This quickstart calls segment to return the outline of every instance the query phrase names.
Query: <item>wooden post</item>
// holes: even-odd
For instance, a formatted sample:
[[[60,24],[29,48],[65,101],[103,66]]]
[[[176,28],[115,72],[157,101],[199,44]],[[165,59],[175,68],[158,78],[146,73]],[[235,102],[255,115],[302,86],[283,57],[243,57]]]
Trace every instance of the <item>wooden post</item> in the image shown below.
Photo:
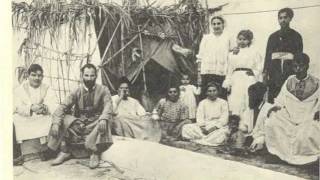
[[[205,20],[207,25],[206,28],[206,33],[210,33],[210,25],[209,12],[208,7],[209,9],[208,4],[208,0],[206,0],[206,12],[205,10],[206,14],[205,18],[206,16]]]
[[[139,24],[138,28],[140,43],[141,54],[143,66],[142,68],[143,78],[144,87],[144,91],[147,91],[146,80],[145,74],[145,70],[144,65],[145,67],[145,62],[143,61],[145,61],[144,57],[142,39],[140,30],[140,26]]]
[[[125,50],[121,51],[121,73],[123,77],[125,74],[125,68],[124,55],[124,51]],[[121,49],[124,45],[124,25],[122,19],[121,20]]]

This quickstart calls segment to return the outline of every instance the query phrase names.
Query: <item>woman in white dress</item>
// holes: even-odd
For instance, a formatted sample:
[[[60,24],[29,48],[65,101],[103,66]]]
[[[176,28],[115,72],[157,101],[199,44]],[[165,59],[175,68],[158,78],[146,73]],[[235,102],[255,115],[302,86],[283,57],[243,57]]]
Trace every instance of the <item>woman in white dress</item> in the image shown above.
[[[248,88],[252,85],[258,81],[261,81],[262,77],[261,77],[263,66],[263,61],[261,56],[251,45],[253,37],[253,33],[249,30],[243,30],[238,33],[237,40],[238,47],[233,50],[229,55],[229,61],[228,72],[225,80],[223,85],[229,92],[232,91],[228,97],[229,109],[232,115],[236,115],[240,117],[239,129],[245,133],[250,133],[253,128],[253,121],[254,115],[253,109],[250,109],[249,105],[249,101]]]
[[[200,64],[200,72],[202,80],[202,86],[206,87],[207,83],[213,81],[217,83],[221,86],[225,78],[227,72],[228,60],[228,55],[229,51],[233,48],[231,44],[230,37],[228,33],[224,32],[225,22],[223,18],[219,16],[216,16],[211,19],[211,23],[213,31],[213,33],[203,35],[199,48],[199,52],[197,56],[197,60]],[[221,89],[220,97],[226,99],[227,94],[225,89]],[[205,92],[203,87],[202,98],[202,100],[205,96]]]
[[[207,89],[207,98],[201,101],[198,106],[196,118],[196,123],[191,124],[187,124],[182,127],[182,136],[183,138],[194,142],[199,144],[211,146],[217,146],[223,144],[226,140],[229,133],[229,129],[227,125],[229,116],[228,105],[226,101],[222,99],[217,97],[219,92],[218,90],[219,86],[213,82],[209,82]]]

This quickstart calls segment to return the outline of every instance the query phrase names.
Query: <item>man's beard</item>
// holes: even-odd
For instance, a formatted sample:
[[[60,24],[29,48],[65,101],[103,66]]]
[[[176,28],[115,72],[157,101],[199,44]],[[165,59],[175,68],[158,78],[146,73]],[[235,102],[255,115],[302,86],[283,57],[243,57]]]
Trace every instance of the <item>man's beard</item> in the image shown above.
[[[92,89],[93,88],[95,84],[95,80],[83,80],[84,85],[89,89]]]

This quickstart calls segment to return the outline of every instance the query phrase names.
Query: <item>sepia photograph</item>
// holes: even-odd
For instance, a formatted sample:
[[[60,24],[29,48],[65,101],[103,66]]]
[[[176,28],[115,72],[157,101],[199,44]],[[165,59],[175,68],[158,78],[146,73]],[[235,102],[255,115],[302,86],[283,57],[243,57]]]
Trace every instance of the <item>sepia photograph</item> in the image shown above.
[[[7,126],[1,124],[3,134],[0,145],[5,151],[0,153],[10,162],[3,164],[9,167],[7,179],[20,180],[241,180],[307,179],[319,180],[320,148],[320,72],[319,32],[320,0],[103,0],[9,0],[5,18],[9,30],[0,34],[9,38],[11,46],[3,46],[9,56],[0,59],[10,61],[4,77],[10,80],[10,85],[2,85],[1,92],[5,87],[9,91],[11,102],[3,101],[1,105]]]

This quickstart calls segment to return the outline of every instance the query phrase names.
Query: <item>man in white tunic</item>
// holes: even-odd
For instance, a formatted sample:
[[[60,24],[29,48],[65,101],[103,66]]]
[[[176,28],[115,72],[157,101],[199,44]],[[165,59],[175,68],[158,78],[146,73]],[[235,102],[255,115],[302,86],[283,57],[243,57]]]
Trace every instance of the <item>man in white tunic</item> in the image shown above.
[[[302,165],[318,160],[320,153],[320,142],[319,101],[319,96],[320,92],[319,87],[319,79],[312,76],[307,73],[309,65],[309,57],[305,54],[299,54],[294,57],[294,69],[295,75],[290,76],[286,81],[275,101],[274,106],[270,109],[268,114],[269,116],[265,123],[265,140],[266,146],[269,152],[277,156],[281,159],[291,164]]]
[[[113,107],[114,113],[114,121],[112,126],[112,130],[116,135],[147,140],[159,142],[161,137],[161,132],[160,127],[157,121],[153,121],[150,113],[147,113],[138,100],[134,99],[135,98],[130,97],[130,92],[129,88],[130,83],[128,79],[123,76],[120,80],[120,85],[118,89],[118,95],[112,96]]]
[[[29,140],[39,138],[41,144],[46,145],[49,132],[51,124],[51,114],[55,109],[58,104],[58,102],[54,92],[50,88],[48,85],[42,83],[43,77],[43,70],[41,66],[37,64],[32,64],[28,70],[28,80],[22,83],[14,92],[14,111],[13,120],[15,129],[16,141],[20,144],[25,140]]]

